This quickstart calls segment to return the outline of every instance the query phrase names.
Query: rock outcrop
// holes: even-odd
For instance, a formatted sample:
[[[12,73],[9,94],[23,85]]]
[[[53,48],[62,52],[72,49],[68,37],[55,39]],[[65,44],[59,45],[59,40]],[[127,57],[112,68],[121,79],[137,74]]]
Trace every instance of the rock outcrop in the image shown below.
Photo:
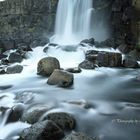
[[[4,49],[5,50],[17,47],[17,44],[21,42],[25,42],[30,43],[36,40],[41,42],[43,40],[47,40],[47,36],[52,32],[53,32],[54,27],[55,17],[57,5],[58,0],[7,0],[5,1],[0,1],[0,28],[1,26],[0,30],[0,47]]]

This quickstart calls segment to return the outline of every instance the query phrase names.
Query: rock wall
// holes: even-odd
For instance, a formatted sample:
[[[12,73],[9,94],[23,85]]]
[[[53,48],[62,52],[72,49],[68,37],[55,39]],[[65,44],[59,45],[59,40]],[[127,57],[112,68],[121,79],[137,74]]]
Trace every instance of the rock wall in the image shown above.
[[[8,0],[0,2],[0,44],[3,44],[3,46],[5,42],[10,44],[9,41],[21,42],[27,42],[29,43],[36,39],[38,39],[47,38],[49,34],[53,32],[54,26],[55,17],[57,5],[58,0]],[[8,47],[10,48],[14,46],[12,45]]]

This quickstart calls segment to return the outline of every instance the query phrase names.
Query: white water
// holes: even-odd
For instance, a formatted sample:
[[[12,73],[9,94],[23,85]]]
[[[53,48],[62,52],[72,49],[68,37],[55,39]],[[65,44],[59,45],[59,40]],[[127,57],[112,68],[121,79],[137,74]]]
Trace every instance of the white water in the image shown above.
[[[92,0],[59,0],[57,12],[55,30],[55,35],[52,39],[52,42],[60,44],[76,44],[80,42],[81,40],[92,37],[92,33],[91,29],[92,23],[92,10],[93,12],[92,4]]]

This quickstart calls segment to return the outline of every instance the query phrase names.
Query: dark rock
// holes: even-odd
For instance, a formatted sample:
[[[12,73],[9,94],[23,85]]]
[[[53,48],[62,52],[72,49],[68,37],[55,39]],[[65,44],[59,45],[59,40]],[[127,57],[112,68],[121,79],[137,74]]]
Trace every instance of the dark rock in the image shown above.
[[[49,78],[47,82],[49,85],[57,85],[61,87],[68,87],[72,85],[73,83],[74,78],[73,74],[70,73],[63,70],[59,70],[58,69],[54,70],[54,71]]]
[[[3,85],[5,86],[0,86],[0,90],[5,90],[13,87],[11,86],[13,85]]]
[[[64,133],[63,132],[53,121],[50,121],[46,120],[48,121],[39,122],[34,124],[29,128],[26,129],[21,133],[20,140],[59,140],[64,137]]]
[[[98,48],[115,48],[115,40],[112,38],[108,38],[110,39],[107,39],[103,41],[99,42],[95,42],[95,47]]]
[[[23,113],[24,109],[25,109],[23,104],[19,104],[13,107],[12,108],[10,113],[7,119],[7,123],[19,121]]]
[[[137,61],[140,61],[140,51],[136,50],[132,50],[134,51],[129,52],[128,56],[132,58]]]
[[[32,48],[26,43],[19,43],[18,46],[17,50],[20,52],[21,51],[26,51],[24,52],[32,51]]]
[[[98,53],[97,62],[99,66],[110,67],[120,67],[122,64],[122,55],[119,53],[109,52],[105,52],[103,51]]]
[[[118,47],[118,50],[125,54],[126,54],[133,50],[134,48],[132,45],[122,44]]]
[[[131,58],[125,58],[123,61],[123,66],[127,68],[138,68],[139,66],[137,61]]]
[[[54,122],[63,130],[70,130],[74,129],[75,125],[75,120],[71,114],[60,112],[56,113],[51,113],[47,115],[44,119],[45,120],[50,120]]]
[[[40,38],[37,39],[32,42],[31,41],[30,47],[33,48],[40,46],[43,46],[49,43],[49,39],[47,38],[43,38],[39,39]]]
[[[19,53],[15,52],[11,53],[8,59],[8,61],[11,63],[13,63],[20,62],[18,63],[22,62],[23,58]]]
[[[1,60],[1,64],[4,65],[8,65],[10,63],[8,59],[4,58],[2,59]]]
[[[92,138],[83,133],[72,132],[72,133],[65,137],[63,140],[97,140],[94,138]]]
[[[26,122],[30,124],[33,124],[39,121],[39,120],[43,115],[44,114],[49,110],[49,107],[44,105],[35,105],[35,106],[28,108],[30,109],[25,110],[21,119],[23,122]]]
[[[72,73],[80,73],[81,71],[82,70],[78,67],[74,67],[76,68],[69,68],[65,70],[69,72]]]
[[[0,48],[3,48],[3,52],[7,50],[13,49],[17,48],[15,46],[15,41],[10,39],[9,40],[5,39],[1,40],[0,38]]]
[[[0,59],[6,58],[7,56],[8,55],[2,54],[0,54]]]
[[[60,65],[58,60],[56,58],[52,57],[47,57],[42,59],[38,62],[37,73],[38,74],[44,76],[50,76],[53,72],[55,69],[60,69]]]
[[[80,44],[85,43],[90,45],[94,45],[95,43],[95,39],[93,38],[89,38],[91,39],[86,39],[81,41]]]
[[[6,73],[5,69],[0,69],[0,76],[2,74],[6,74]]]
[[[87,60],[85,60],[79,64],[79,67],[83,69],[95,69],[96,66],[95,63],[92,62]]]
[[[7,68],[6,73],[8,74],[12,74],[21,73],[23,69],[23,66],[19,65],[14,65],[16,66],[11,66]]]
[[[85,56],[86,54],[86,59],[92,62],[95,62],[97,60],[97,56],[99,51],[93,50],[90,50],[86,51],[86,52]]]

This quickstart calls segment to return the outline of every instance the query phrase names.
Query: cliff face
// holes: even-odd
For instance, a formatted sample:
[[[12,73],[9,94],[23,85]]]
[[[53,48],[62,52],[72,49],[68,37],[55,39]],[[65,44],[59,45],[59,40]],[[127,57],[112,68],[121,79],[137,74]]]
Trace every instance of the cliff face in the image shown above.
[[[57,5],[58,0],[5,0],[7,1],[0,2],[0,40],[17,40],[17,41],[21,40],[26,42],[30,42],[37,38],[43,38],[47,36],[52,32],[53,32],[54,26],[55,17]]]

